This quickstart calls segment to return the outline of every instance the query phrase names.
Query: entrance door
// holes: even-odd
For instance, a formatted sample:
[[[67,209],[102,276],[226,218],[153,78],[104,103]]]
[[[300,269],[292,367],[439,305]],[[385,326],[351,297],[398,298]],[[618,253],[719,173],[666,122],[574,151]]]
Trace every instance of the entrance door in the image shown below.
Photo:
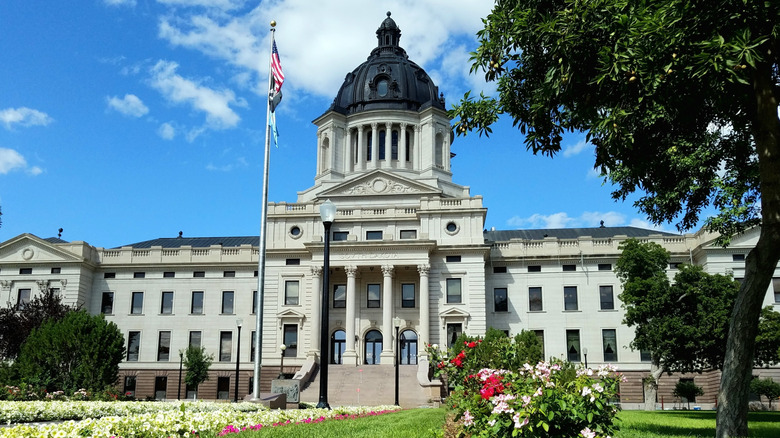
[[[403,365],[417,365],[418,345],[418,339],[415,332],[411,330],[405,330],[400,335],[400,345],[401,343],[400,352],[401,356],[400,363]]]
[[[382,342],[383,338],[381,333],[376,330],[371,330],[366,334],[364,343],[365,347],[364,364],[380,364],[380,356],[382,349]]]
[[[343,364],[343,354],[345,350],[346,342],[345,344],[346,335],[344,330],[336,330],[331,337],[331,364]]]

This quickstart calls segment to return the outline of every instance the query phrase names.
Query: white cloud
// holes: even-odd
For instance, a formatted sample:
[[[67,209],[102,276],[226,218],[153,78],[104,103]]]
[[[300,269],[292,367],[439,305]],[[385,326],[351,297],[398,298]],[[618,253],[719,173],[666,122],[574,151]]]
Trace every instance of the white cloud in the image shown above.
[[[166,140],[172,140],[176,134],[176,130],[171,123],[166,122],[160,125],[157,132],[160,137]]]
[[[577,155],[586,150],[593,150],[593,145],[584,139],[583,139],[573,145],[566,145],[563,150],[563,157],[569,157]]]
[[[0,174],[6,174],[16,170],[22,170],[33,176],[38,175],[44,171],[37,166],[29,167],[25,159],[21,154],[14,150],[0,147]]]
[[[218,166],[210,163],[205,168],[210,171],[224,172],[228,172],[233,170],[237,168],[244,168],[248,166],[247,160],[243,157],[237,157],[235,163],[222,165]]]
[[[120,98],[115,96],[107,98],[109,108],[113,109],[127,116],[136,117],[140,117],[148,113],[149,110],[138,97],[132,94],[127,94],[122,98]]]
[[[207,124],[213,129],[222,129],[235,127],[241,119],[231,108],[230,105],[245,106],[245,102],[236,98],[234,92],[228,89],[216,90],[202,85],[199,81],[187,79],[176,73],[178,66],[175,62],[160,60],[151,70],[151,85],[163,94],[166,99],[175,104],[188,104],[194,109],[205,113]]]
[[[132,7],[136,6],[136,0],[103,0],[105,4],[109,5],[110,6],[128,6]]]
[[[0,121],[5,125],[6,129],[11,129],[15,123],[16,124],[26,127],[31,126],[46,126],[54,120],[45,113],[37,110],[24,107],[19,108],[11,108],[0,110]]]
[[[507,225],[518,227],[545,228],[565,228],[570,226],[574,219],[569,217],[565,211],[548,215],[535,214],[527,218],[514,217],[507,220]]]
[[[602,220],[605,226],[609,227],[624,226],[629,226],[647,229],[670,232],[676,232],[661,226],[657,226],[652,224],[646,220],[635,218],[629,218],[621,212],[607,211],[609,212],[583,212],[579,217],[571,217],[565,212],[554,213],[549,215],[535,214],[525,218],[515,216],[507,221],[507,225],[518,228],[535,228],[544,229],[590,227],[599,227]]]

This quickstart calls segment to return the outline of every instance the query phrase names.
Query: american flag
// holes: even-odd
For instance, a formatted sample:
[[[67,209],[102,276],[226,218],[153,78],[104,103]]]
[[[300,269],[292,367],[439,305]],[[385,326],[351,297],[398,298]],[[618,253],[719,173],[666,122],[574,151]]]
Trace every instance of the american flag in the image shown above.
[[[273,45],[271,59],[271,67],[273,78],[273,89],[275,93],[279,93],[280,90],[284,81],[284,76],[281,65],[279,55],[275,41],[274,40]]]

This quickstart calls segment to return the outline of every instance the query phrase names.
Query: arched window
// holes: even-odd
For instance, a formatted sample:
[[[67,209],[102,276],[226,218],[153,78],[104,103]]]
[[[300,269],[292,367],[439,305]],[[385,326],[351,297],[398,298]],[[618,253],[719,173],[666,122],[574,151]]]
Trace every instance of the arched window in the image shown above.
[[[382,349],[382,344],[383,338],[381,333],[376,330],[372,330],[366,333],[364,343],[365,347],[364,362],[366,364],[380,364],[380,356]]]
[[[418,336],[413,330],[407,329],[400,333],[400,363],[403,365],[417,365],[418,345]]]
[[[331,339],[331,359],[330,363],[335,364],[343,364],[343,354],[345,350],[346,344],[346,334],[344,330],[337,330],[332,334]]]

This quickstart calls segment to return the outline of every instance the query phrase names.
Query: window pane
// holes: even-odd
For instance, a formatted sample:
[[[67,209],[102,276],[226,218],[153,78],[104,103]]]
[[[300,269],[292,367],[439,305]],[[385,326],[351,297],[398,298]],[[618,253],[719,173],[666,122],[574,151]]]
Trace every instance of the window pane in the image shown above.
[[[415,284],[402,284],[402,308],[414,308],[416,299],[415,294]]]
[[[164,331],[159,333],[157,361],[169,361],[170,343],[171,331]]]
[[[125,376],[124,381],[123,394],[133,397],[135,396],[136,384],[136,376]]]
[[[143,314],[143,292],[133,292],[132,295],[131,314]]]
[[[101,312],[105,314],[113,314],[113,304],[114,292],[103,292],[102,296],[101,307]]]
[[[457,278],[450,278],[446,280],[447,296],[447,303],[461,303],[462,301],[461,283],[461,279]]]
[[[299,281],[285,281],[285,305],[299,305]]]
[[[200,347],[201,345],[202,336],[202,332],[200,331],[191,331],[189,334],[189,345],[195,347]]]
[[[18,291],[17,302],[17,306],[20,308],[24,308],[29,302],[31,298],[31,289],[24,288],[26,289],[19,289]]]
[[[333,308],[346,308],[346,285],[334,285],[333,296]]]
[[[380,308],[380,295],[381,289],[379,284],[368,284],[367,287],[367,308]]]
[[[366,234],[366,240],[382,240],[382,231],[367,231]]]
[[[140,331],[132,331],[128,333],[127,354],[127,361],[138,361],[139,357],[140,341]]]
[[[780,303],[780,278],[773,278],[772,281],[773,288],[774,294],[774,299],[775,303]]]
[[[617,361],[616,334],[616,329],[603,329],[602,332],[603,347],[604,361],[607,362],[613,362]]]
[[[416,235],[416,230],[401,230],[400,233],[400,239],[416,239],[417,233]]]
[[[204,291],[193,291],[192,293],[191,314],[203,314],[203,307]]]
[[[546,357],[545,356],[544,341],[544,330],[534,330],[534,332],[539,340],[542,347],[542,358]]]
[[[232,343],[232,332],[228,331],[221,331],[220,334],[219,360],[219,361],[223,362],[227,362],[231,361]]]
[[[334,231],[332,234],[332,241],[347,241],[349,232],[343,231]]]
[[[172,291],[166,291],[162,293],[161,303],[161,307],[160,314],[173,314],[173,295],[174,295]]]
[[[529,311],[543,311],[542,287],[529,287]]]
[[[222,298],[222,314],[234,314],[234,291],[224,291]]]
[[[580,362],[580,339],[579,330],[566,330],[567,353],[567,357],[568,361],[573,362]]]
[[[565,306],[564,309],[568,311],[573,310],[578,310],[577,286],[565,286],[564,289],[564,302]]]
[[[507,288],[494,288],[494,312],[508,312],[508,307]]]
[[[298,328],[296,324],[285,324],[284,326],[283,341],[286,347],[284,351],[284,357],[297,357]]]
[[[602,310],[614,310],[613,286],[600,286],[600,302]]]

